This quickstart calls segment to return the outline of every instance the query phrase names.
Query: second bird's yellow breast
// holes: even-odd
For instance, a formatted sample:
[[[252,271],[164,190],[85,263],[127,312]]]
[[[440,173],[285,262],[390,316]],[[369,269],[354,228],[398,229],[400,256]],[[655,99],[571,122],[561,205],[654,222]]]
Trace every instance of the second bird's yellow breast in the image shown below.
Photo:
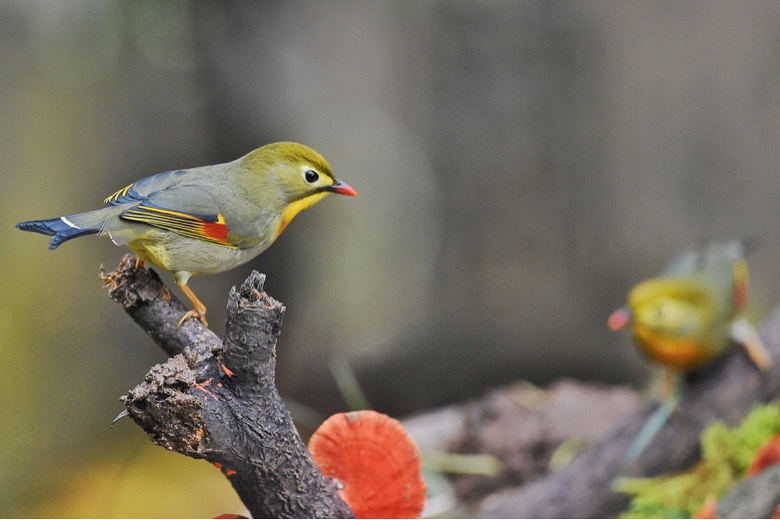
[[[632,331],[641,350],[648,357],[666,366],[684,370],[703,364],[720,352],[725,342],[718,339],[715,305],[706,289],[698,284],[676,280],[653,280],[637,286],[629,296],[629,304],[633,317]]]

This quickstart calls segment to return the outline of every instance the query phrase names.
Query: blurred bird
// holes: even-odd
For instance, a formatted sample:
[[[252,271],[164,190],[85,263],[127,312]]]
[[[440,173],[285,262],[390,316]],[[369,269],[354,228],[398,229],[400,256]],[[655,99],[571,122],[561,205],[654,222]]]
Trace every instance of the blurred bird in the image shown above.
[[[748,271],[745,259],[746,245],[739,240],[725,243],[710,243],[702,247],[690,249],[670,263],[658,277],[641,282],[629,292],[627,306],[612,313],[608,319],[608,325],[613,330],[629,328],[639,348],[647,357],[663,366],[667,374],[667,394],[672,393],[661,408],[657,417],[651,419],[640,434],[644,441],[636,440],[631,458],[639,455],[644,447],[641,442],[648,442],[676,407],[682,393],[683,382],[680,374],[701,366],[721,355],[732,340],[743,345],[752,360],[761,371],[767,370],[772,363],[757,331],[743,316],[747,302],[748,286]]]
[[[125,245],[136,253],[140,261],[146,261],[174,273],[175,281],[195,307],[182,317],[177,326],[193,316],[206,325],[206,308],[186,284],[192,275],[219,273],[236,267],[252,259],[269,247],[298,213],[316,203],[331,192],[354,197],[357,193],[351,186],[335,178],[329,165],[319,153],[304,145],[290,142],[280,142],[264,146],[234,161],[222,164],[165,172],[138,181],[118,191],[104,200],[106,207],[92,211],[52,219],[22,222],[15,227],[52,236],[49,249],[53,250],[67,240],[90,234],[107,235],[117,245]]]
[[[745,244],[739,240],[723,244],[712,243],[702,248],[689,250],[673,261],[658,277],[641,282],[630,291],[627,306],[617,310],[608,318],[608,325],[613,331],[629,326],[639,348],[647,357],[676,372],[687,371],[702,365],[720,355],[733,340],[743,344],[754,362],[762,370],[766,370],[772,363],[756,331],[742,315],[747,304],[748,282],[748,269],[744,258]]]

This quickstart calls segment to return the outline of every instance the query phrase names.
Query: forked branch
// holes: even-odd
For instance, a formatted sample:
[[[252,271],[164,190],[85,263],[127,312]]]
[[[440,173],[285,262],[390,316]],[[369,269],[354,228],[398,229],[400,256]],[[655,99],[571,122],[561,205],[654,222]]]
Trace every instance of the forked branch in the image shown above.
[[[254,271],[240,287],[230,291],[224,342],[196,320],[188,320],[178,330],[176,326],[186,308],[165,286],[154,272],[142,267],[136,268],[134,256],[126,255],[115,272],[102,275],[110,294],[171,358],[165,363],[153,366],[142,382],[122,398],[129,416],[146,431],[154,443],[194,458],[206,459],[222,470],[254,517],[289,518],[301,517],[334,518],[353,517],[352,511],[339,497],[334,483],[321,474],[302,441],[275,387],[276,340],[280,333],[285,306],[263,292],[264,275]]]

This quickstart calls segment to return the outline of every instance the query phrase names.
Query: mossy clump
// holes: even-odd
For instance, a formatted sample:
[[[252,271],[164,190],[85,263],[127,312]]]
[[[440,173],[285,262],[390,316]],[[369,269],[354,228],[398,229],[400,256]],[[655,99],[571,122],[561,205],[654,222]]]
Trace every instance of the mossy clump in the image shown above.
[[[701,437],[702,451],[702,460],[688,470],[680,473],[650,478],[621,479],[615,486],[618,491],[634,495],[623,518],[689,518],[701,509],[708,497],[721,497],[743,478],[758,450],[773,434],[780,433],[780,403],[774,402],[754,408],[741,424],[734,428],[729,428],[720,421],[713,423],[704,430]]]

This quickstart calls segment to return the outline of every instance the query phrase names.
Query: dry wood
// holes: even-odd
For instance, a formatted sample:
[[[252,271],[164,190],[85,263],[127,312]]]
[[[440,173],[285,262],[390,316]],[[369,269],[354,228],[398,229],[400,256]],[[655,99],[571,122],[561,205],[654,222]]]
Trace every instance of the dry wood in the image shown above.
[[[115,272],[103,276],[110,294],[171,358],[167,362],[153,367],[140,384],[123,397],[128,415],[147,432],[154,443],[194,458],[206,459],[220,468],[254,517],[285,518],[307,517],[322,518],[353,517],[352,511],[338,496],[335,484],[321,474],[302,441],[275,387],[276,341],[281,329],[285,307],[262,291],[265,276],[254,271],[240,287],[230,291],[224,342],[196,320],[188,320],[178,330],[176,326],[186,308],[163,284],[153,271],[135,265],[135,259],[127,254]]]

